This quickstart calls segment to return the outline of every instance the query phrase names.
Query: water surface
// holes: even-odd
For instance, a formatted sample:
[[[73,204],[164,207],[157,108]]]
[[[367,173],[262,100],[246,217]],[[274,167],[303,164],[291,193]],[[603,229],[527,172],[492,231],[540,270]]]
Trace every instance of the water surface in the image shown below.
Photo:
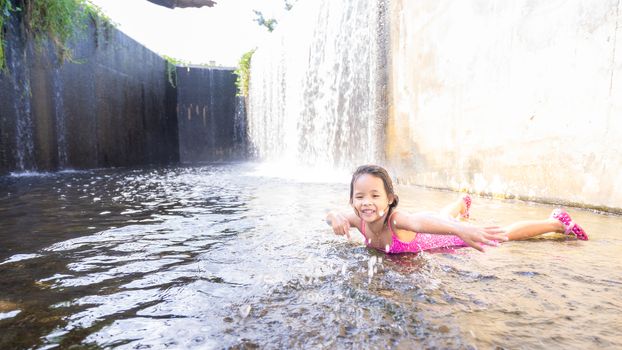
[[[352,242],[333,235],[322,219],[327,208],[347,208],[348,182],[347,176],[303,177],[267,172],[252,163],[145,169],[118,169],[0,177],[0,339],[0,349],[65,348],[75,344],[97,348],[353,348],[621,348],[622,277],[618,268],[622,251],[621,218],[570,208],[571,215],[589,232],[591,240],[584,243],[557,235],[521,242],[506,243],[483,254],[467,248],[449,252],[390,256],[365,248],[358,234]],[[554,207],[536,204],[474,197],[472,221],[482,224],[504,224],[514,220],[546,217]],[[406,210],[433,210],[456,198],[457,194],[399,185],[400,207]]]

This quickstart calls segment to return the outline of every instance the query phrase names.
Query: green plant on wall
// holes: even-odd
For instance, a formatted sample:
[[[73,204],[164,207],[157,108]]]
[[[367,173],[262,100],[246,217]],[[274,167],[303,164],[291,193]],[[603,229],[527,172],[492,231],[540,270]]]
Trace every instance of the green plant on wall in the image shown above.
[[[0,47],[0,67],[6,70],[6,63],[4,29],[4,25],[9,17],[19,13],[22,17],[27,33],[35,42],[37,48],[41,49],[43,42],[49,38],[57,51],[60,63],[72,59],[71,51],[68,46],[69,41],[78,34],[84,32],[87,26],[87,18],[101,19],[108,25],[112,25],[110,19],[102,13],[101,9],[85,0],[0,0]]]
[[[236,84],[238,92],[237,93],[238,96],[248,96],[249,81],[250,75],[250,71],[251,59],[255,51],[255,48],[242,56],[240,60],[237,68],[233,73],[237,75]]]
[[[261,11],[255,10],[253,10],[255,14],[257,17],[255,20],[259,25],[265,27],[270,33],[274,30],[277,23],[277,20],[273,18],[266,19]]]
[[[71,59],[71,52],[67,46],[70,39],[74,36],[77,31],[83,30],[86,26],[87,12],[83,10],[87,3],[83,0],[24,0],[24,10],[25,22],[29,32],[34,39],[36,44],[40,48],[43,42],[49,37],[57,50],[60,62]]]
[[[177,75],[176,70],[177,66],[184,66],[189,67],[190,63],[167,55],[162,55],[166,62],[168,81],[173,87],[177,87]]]
[[[5,71],[6,67],[5,49],[4,26],[5,22],[8,20],[12,13],[21,10],[17,7],[14,7],[10,0],[0,0],[0,70]]]

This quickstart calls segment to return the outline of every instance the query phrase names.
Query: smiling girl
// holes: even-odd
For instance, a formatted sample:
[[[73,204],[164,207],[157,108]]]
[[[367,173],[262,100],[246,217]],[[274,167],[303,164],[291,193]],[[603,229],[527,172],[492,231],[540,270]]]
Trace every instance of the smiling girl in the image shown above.
[[[410,214],[396,210],[399,200],[394,191],[392,181],[385,169],[376,165],[362,165],[354,172],[350,186],[350,203],[354,210],[354,213],[329,212],[326,218],[336,235],[349,235],[349,229],[354,226],[363,234],[367,246],[389,253],[418,252],[437,248],[469,246],[483,252],[483,245],[495,246],[501,241],[525,239],[549,232],[557,232],[575,235],[578,239],[587,240],[587,236],[582,228],[571,220],[570,216],[563,209],[555,209],[548,219],[517,222],[502,228],[497,226],[479,227],[455,219],[458,215],[468,218],[471,200],[468,195],[450,204],[438,213],[423,212]]]

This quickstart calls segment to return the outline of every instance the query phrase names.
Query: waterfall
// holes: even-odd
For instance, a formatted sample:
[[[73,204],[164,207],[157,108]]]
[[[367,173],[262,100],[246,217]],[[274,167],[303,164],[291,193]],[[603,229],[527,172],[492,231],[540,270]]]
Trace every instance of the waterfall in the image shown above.
[[[236,148],[234,152],[236,157],[241,158],[246,156],[248,152],[248,142],[246,126],[246,102],[243,96],[236,96],[233,129],[233,143]]]
[[[209,116],[209,121],[205,119],[208,117],[208,116],[204,114],[204,121],[205,125],[208,129],[208,135],[209,137],[207,141],[210,149],[215,149],[216,145],[216,133],[214,113],[215,109],[214,102],[214,92],[216,88],[215,81],[215,77],[216,72],[212,70],[207,71],[208,77],[208,86],[210,87],[211,93],[209,93],[207,104],[208,104],[208,113],[213,115]]]
[[[324,0],[316,1],[301,0],[252,57],[249,93],[248,132],[252,155],[261,160],[280,161],[298,165],[351,168],[357,164],[382,161],[384,153],[384,129],[386,122],[386,92],[384,16],[386,5],[384,1],[351,0],[337,1]]]
[[[68,164],[67,147],[67,138],[66,115],[64,106],[63,91],[63,85],[61,79],[60,68],[58,67],[53,68],[52,80],[52,84],[54,100],[54,112],[56,119],[56,125],[58,164],[58,168],[62,169],[66,168]]]
[[[13,91],[13,107],[16,114],[15,150],[16,168],[20,171],[36,169],[34,150],[34,126],[32,116],[30,78],[30,74],[26,58],[27,52],[27,46],[20,43],[16,40],[7,40],[6,44],[7,48],[7,62],[10,80]],[[13,19],[6,22],[8,37],[18,38],[20,34],[17,23]]]

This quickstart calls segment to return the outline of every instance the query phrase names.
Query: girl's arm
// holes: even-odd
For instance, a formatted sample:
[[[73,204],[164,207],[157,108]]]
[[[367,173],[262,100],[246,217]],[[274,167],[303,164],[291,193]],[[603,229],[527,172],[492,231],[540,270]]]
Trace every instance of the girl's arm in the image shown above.
[[[350,227],[359,227],[359,220],[357,216],[353,213],[344,213],[336,211],[330,211],[326,217],[326,221],[332,228],[335,234],[340,235],[345,235],[350,239],[349,232]]]
[[[456,235],[471,247],[480,251],[484,251],[482,245],[483,244],[495,246],[497,241],[508,241],[507,233],[498,226],[480,227],[451,220],[431,214],[425,213],[406,214],[398,211],[391,217],[395,228],[408,230],[414,232],[422,232],[436,234],[449,234]]]

